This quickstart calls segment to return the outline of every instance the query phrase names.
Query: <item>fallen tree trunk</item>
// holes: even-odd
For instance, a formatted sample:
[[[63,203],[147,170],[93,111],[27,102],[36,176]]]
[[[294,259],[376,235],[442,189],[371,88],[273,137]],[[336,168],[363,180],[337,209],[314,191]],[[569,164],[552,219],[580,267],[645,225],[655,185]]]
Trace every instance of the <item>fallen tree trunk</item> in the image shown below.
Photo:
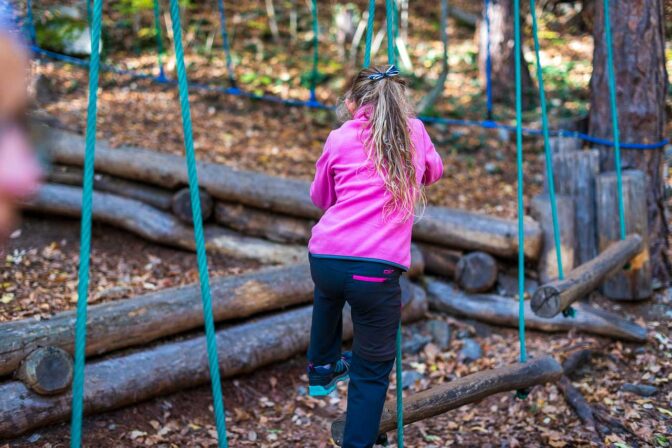
[[[195,244],[192,228],[184,224],[172,215],[164,212],[138,201],[106,193],[95,192],[93,200],[93,220],[124,229],[149,241],[195,252]],[[307,259],[305,247],[276,244],[260,239],[242,236],[226,229],[213,226],[206,226],[206,247],[211,252],[238,258],[257,260],[262,263],[283,264],[302,262]],[[42,186],[36,197],[23,205],[25,209],[38,212],[78,218],[81,214],[82,189],[76,187],[48,184]]]
[[[532,359],[525,363],[519,363],[495,369],[474,373],[410,396],[403,401],[403,420],[405,425],[432,417],[467,404],[477,402],[489,396],[497,393],[522,389],[559,380],[562,375],[562,368],[552,356],[545,356],[537,359]],[[385,405],[381,419],[379,432],[383,433],[397,428],[396,401],[387,401]],[[345,419],[341,418],[332,424],[332,437],[339,446],[341,443]]]
[[[148,204],[162,210],[170,210],[171,206],[172,196],[171,192],[161,188],[112,176],[106,174],[96,173],[94,177],[94,189],[98,191],[111,193],[140,201]],[[47,180],[52,183],[68,185],[80,187],[83,185],[83,170],[78,167],[58,165],[52,168],[47,175]]]
[[[225,202],[239,203],[260,209],[311,219],[318,219],[323,213],[312,204],[309,195],[309,183],[305,181],[275,177],[260,173],[235,170],[223,165],[208,163],[198,163],[200,185],[215,198]],[[511,258],[517,256],[517,223],[513,221],[460,210],[437,207],[428,207],[423,218],[414,226],[414,235],[417,240],[471,251],[479,250],[499,256]],[[122,148],[112,149],[104,140],[97,143],[95,167],[98,171],[135,180],[150,183],[174,190],[188,184],[188,180],[184,158],[139,148]],[[84,158],[84,137],[70,132],[44,127],[35,132],[42,134],[36,138],[43,142],[48,154],[55,162],[81,166]],[[535,260],[540,253],[542,239],[541,230],[534,221],[528,220],[526,224],[525,256]]]
[[[449,284],[433,279],[427,279],[426,284],[431,308],[436,310],[470,318],[493,324],[514,327],[518,327],[518,302],[509,298],[491,294],[468,294],[460,291]],[[615,314],[588,306],[580,303],[576,305],[577,315],[573,318],[566,318],[559,315],[549,319],[536,316],[532,311],[530,305],[526,300],[525,305],[525,325],[530,329],[550,332],[567,331],[573,329],[609,337],[640,342],[646,341],[647,333],[646,329]]]
[[[563,280],[556,280],[539,287],[532,297],[531,308],[537,316],[551,318],[566,309],[572,304],[600,286],[604,280],[614,273],[619,272],[631,259],[639,254],[643,247],[643,240],[639,235],[631,234],[624,240],[619,240],[608,247],[594,259],[574,269]]]
[[[90,306],[88,310],[87,329],[87,356],[96,355],[123,348],[145,344],[160,338],[198,328],[203,325],[200,290],[197,284],[167,289],[133,298]],[[286,267],[270,268],[235,276],[215,278],[211,280],[213,312],[216,321],[244,318],[256,314],[308,302],[312,299],[313,284],[307,264]],[[0,324],[0,375],[6,375],[15,370],[23,359],[40,346],[57,347],[73,353],[75,311],[67,311],[55,315],[48,320],[38,321],[28,319]]]
[[[496,283],[498,276],[498,266],[496,260],[488,254],[483,252],[472,252],[461,257],[457,265],[455,276],[455,280],[462,289],[468,292],[484,292],[490,290]]]
[[[205,337],[201,337],[162,344],[152,348],[91,363],[86,366],[85,374],[84,409],[87,414],[102,412],[139,402],[151,398],[209,382],[208,362]],[[312,307],[304,307],[222,330],[216,333],[221,374],[224,379],[253,371],[263,366],[286,359],[306,350],[309,341]],[[12,438],[34,429],[65,420],[71,415],[71,393],[50,397],[41,396],[31,392],[22,382],[14,381],[0,385],[0,438]],[[402,317],[406,323],[423,317],[427,309],[426,299],[421,288],[414,287],[415,297],[402,312]],[[349,312],[344,314],[344,338],[351,338],[352,328]]]
[[[458,262],[462,256],[461,252],[436,246],[434,245],[422,243],[415,243],[422,253],[425,264],[425,271],[428,273],[454,279]]]
[[[191,201],[191,194],[189,188],[182,188],[175,193],[172,197],[171,204],[171,209],[174,215],[181,221],[189,225],[193,225],[193,217]],[[207,221],[212,215],[214,207],[214,201],[207,191],[199,189],[202,219],[202,220]]]

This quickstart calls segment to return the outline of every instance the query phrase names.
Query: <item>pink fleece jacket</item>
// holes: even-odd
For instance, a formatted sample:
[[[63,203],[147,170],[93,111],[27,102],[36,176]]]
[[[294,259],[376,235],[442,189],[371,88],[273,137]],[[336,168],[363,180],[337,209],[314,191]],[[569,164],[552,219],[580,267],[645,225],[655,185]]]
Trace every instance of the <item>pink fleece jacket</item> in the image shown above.
[[[394,215],[384,218],[383,211],[389,197],[381,177],[376,173],[374,165],[367,156],[364,143],[370,131],[368,125],[370,108],[360,108],[353,117],[339,128],[331,132],[325,144],[323,153],[316,164],[316,174],[310,190],[312,202],[326,212],[313,228],[308,251],[318,257],[355,259],[382,262],[407,270],[410,265],[410,249],[413,218],[402,220]],[[409,123],[415,151],[415,162],[417,181],[428,186],[440,179],[443,172],[443,165],[421,121],[412,118]]]

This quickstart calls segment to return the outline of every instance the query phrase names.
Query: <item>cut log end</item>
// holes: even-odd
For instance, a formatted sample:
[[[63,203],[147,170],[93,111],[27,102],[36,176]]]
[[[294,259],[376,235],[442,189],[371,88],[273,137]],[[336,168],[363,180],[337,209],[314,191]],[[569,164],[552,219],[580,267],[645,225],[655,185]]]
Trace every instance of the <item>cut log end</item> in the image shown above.
[[[459,262],[457,263],[455,276],[457,281],[461,288],[468,292],[484,292],[489,290],[496,284],[498,273],[498,268],[496,260],[489,254],[482,252],[472,252],[460,258]]]
[[[175,216],[183,222],[189,224],[193,224],[193,218],[190,192],[189,188],[183,188],[175,193],[172,199],[172,210]],[[214,202],[210,194],[201,188],[200,193],[200,198],[202,218],[205,221],[209,219],[213,212],[214,206]]]
[[[535,291],[531,303],[531,307],[535,314],[538,316],[546,318],[550,318],[558,314],[560,308],[559,291],[555,288],[551,286],[542,286]]]
[[[30,389],[41,395],[54,395],[65,391],[69,388],[72,381],[73,373],[73,362],[70,354],[60,348],[52,347],[37,348],[25,358],[18,370],[16,376],[20,380]]]

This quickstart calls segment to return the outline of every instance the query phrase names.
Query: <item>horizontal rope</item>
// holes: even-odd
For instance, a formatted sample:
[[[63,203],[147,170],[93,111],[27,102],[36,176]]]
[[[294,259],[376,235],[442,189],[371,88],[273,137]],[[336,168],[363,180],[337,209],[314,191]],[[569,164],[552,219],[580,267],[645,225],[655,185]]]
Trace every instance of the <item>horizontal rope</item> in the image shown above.
[[[260,95],[245,91],[238,88],[217,86],[210,84],[189,82],[190,89],[222,93],[246,98],[291,106],[312,108],[328,110],[334,110],[336,106],[328,105],[318,102],[292,99],[288,99],[268,94]],[[515,133],[515,126],[488,120],[453,119],[443,117],[421,116],[417,118],[426,123],[459,126],[478,127],[486,129],[504,129]],[[177,85],[177,81],[167,78],[161,78],[151,74],[140,73],[136,71],[123,69],[102,63],[99,70],[131,77],[137,79],[147,80],[160,84]],[[557,130],[549,130],[549,135],[558,137],[575,138],[588,142],[609,147],[614,147],[613,140],[596,137],[576,131],[559,129]],[[40,55],[55,60],[83,67],[88,67],[90,63],[86,60],[43,49],[34,45],[30,47],[34,54]],[[620,143],[621,149],[653,150],[662,148],[671,141],[667,138],[658,142],[652,143]],[[542,136],[542,129],[523,128],[523,134],[530,136]]]

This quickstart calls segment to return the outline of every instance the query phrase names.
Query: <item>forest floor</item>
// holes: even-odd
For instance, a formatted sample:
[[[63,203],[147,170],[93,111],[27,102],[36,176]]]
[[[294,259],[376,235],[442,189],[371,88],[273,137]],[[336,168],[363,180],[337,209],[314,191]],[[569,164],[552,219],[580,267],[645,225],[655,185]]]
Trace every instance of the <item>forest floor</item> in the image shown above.
[[[573,349],[590,347],[605,353],[573,381],[590,403],[623,422],[626,430],[600,438],[607,447],[671,447],[672,439],[672,292],[664,289],[644,305],[615,305],[595,296],[590,299],[637,321],[649,330],[648,343],[638,345],[575,333],[545,334],[529,331],[528,348],[532,354],[553,353],[560,360]],[[332,112],[287,107],[225,95],[195,91],[191,94],[195,144],[199,159],[276,175],[309,179],[328,132],[337,125]],[[536,388],[526,401],[515,400],[512,394],[499,394],[407,428],[406,447],[569,447],[594,446],[594,435],[584,427],[554,384]],[[341,387],[337,397],[318,400],[305,396],[304,356],[300,356],[223,383],[231,446],[288,447],[328,447],[328,424],[345,409],[345,387]],[[28,216],[3,253],[4,268],[0,272],[0,322],[26,318],[42,319],[75,306],[79,240],[77,221]],[[443,179],[427,192],[431,203],[514,217],[516,213],[515,145],[510,134],[475,128],[432,126],[427,127],[447,168]],[[216,446],[209,387],[199,387],[84,420],[84,445],[92,447],[189,447]],[[98,136],[116,145],[132,145],[178,154],[183,152],[180,115],[175,88],[107,73],[102,75],[99,102]],[[111,227],[94,226],[90,303],[103,302],[110,287],[123,286],[127,296],[197,281],[195,255],[148,243]],[[307,100],[307,92],[299,80],[310,65],[309,20],[305,11],[299,16],[299,35],[289,49],[269,43],[263,15],[249,1],[231,5],[237,77],[251,90]],[[431,342],[418,353],[404,355],[404,370],[420,374],[406,394],[470,373],[516,361],[518,355],[516,331],[431,314],[430,318],[447,321],[454,337],[443,351]],[[583,35],[559,36],[557,27],[547,26],[542,37],[545,60],[553,62],[551,89],[552,119],[555,123],[585,112],[592,46],[591,39]],[[30,114],[82,133],[86,118],[86,72],[78,68],[44,60],[33,65],[38,97]],[[451,69],[443,98],[432,113],[459,118],[483,119],[485,112],[478,76],[473,31],[460,27],[450,19]],[[436,54],[441,53],[436,26],[438,12],[423,3],[411,7],[409,50],[417,64],[412,75],[415,100],[437,76]],[[209,41],[214,12],[191,10],[190,19],[205,26],[186,29],[191,80],[205,82],[227,78],[221,53],[197,43]],[[332,42],[332,2],[321,10],[321,22],[329,31],[323,35],[321,69],[328,77],[317,88],[318,99],[334,105],[351,68],[339,55],[340,48]],[[155,58],[148,50],[134,55],[118,19],[109,34],[119,40],[108,61],[136,70],[153,71]],[[525,139],[525,203],[542,189],[543,155],[539,139]],[[54,448],[68,445],[68,426],[61,423],[0,446]],[[254,263],[210,256],[211,275],[231,275],[260,267]],[[466,365],[457,355],[468,338],[482,346],[482,357]],[[657,386],[657,395],[645,399],[621,390],[623,383],[643,383]],[[422,322],[405,328],[406,340],[426,331]],[[498,108],[499,119],[510,120],[510,109]],[[172,77],[172,58],[166,57],[166,68]],[[478,14],[471,1],[460,5]],[[533,112],[525,114],[529,121],[538,121]]]

